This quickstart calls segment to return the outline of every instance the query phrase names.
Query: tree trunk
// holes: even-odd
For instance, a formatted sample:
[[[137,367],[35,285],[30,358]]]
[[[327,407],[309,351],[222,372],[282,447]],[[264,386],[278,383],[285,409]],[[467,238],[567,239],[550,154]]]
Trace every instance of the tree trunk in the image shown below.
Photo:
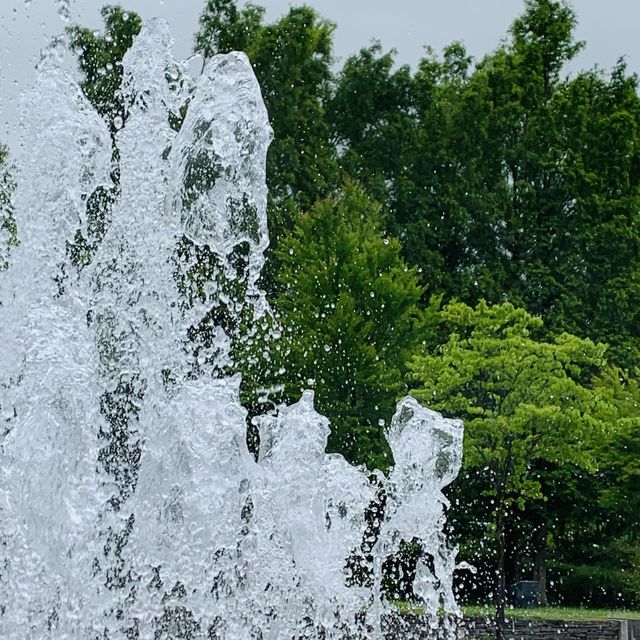
[[[541,606],[547,606],[548,602],[547,593],[547,569],[548,549],[546,527],[541,526],[536,535],[536,548],[534,564],[534,578],[538,583],[538,604]]]
[[[498,505],[496,524],[497,564],[496,579],[495,600],[496,610],[495,620],[496,626],[496,640],[504,640],[505,612],[506,588],[505,565],[505,543],[504,520],[504,507],[499,500]]]

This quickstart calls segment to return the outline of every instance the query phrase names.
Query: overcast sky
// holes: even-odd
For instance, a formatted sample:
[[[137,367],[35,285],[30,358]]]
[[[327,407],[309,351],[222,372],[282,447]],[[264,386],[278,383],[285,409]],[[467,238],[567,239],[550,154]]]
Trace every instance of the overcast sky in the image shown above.
[[[304,4],[310,5],[336,24],[335,53],[340,61],[377,37],[385,48],[397,48],[399,63],[415,64],[427,44],[438,50],[454,40],[462,40],[470,53],[477,58],[495,49],[514,18],[522,12],[523,0],[307,0]],[[0,0],[0,139],[11,143],[17,117],[16,103],[19,92],[29,85],[39,53],[52,36],[60,33],[65,25],[58,14],[58,4],[66,0]],[[586,48],[567,71],[571,73],[597,65],[605,69],[611,68],[622,54],[626,57],[630,71],[640,72],[640,46],[637,41],[640,22],[640,0],[574,0],[573,5],[579,19],[577,38],[587,42]],[[145,17],[162,16],[171,24],[175,40],[175,57],[187,57],[190,53],[194,31],[205,0],[122,0],[121,4]],[[97,29],[101,26],[99,9],[108,0],[70,0],[71,20]],[[275,19],[287,11],[291,0],[255,0],[267,8],[267,20]]]

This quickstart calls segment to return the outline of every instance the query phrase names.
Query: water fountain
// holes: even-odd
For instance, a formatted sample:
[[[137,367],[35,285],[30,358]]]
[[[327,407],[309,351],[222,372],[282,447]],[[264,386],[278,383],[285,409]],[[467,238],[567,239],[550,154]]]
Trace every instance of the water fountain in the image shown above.
[[[148,21],[123,61],[126,114],[115,137],[120,167],[117,190],[112,185],[112,142],[109,129],[53,55],[41,64],[33,91],[25,98],[23,136],[29,143],[20,151],[14,205],[21,243],[10,252],[8,270],[0,274],[0,411],[0,637],[9,639],[230,638],[381,638],[392,606],[382,595],[383,562],[405,540],[420,540],[422,551],[413,591],[423,599],[433,636],[453,635],[458,611],[451,588],[456,553],[447,546],[442,530],[446,500],[441,491],[457,475],[461,460],[462,426],[406,398],[399,403],[387,436],[396,463],[388,477],[351,466],[340,455],[324,453],[330,424],[313,409],[313,392],[306,391],[297,403],[256,419],[261,444],[257,461],[246,445],[247,415],[239,400],[239,377],[230,375],[231,328],[215,318],[266,314],[268,306],[257,284],[267,245],[265,159],[272,134],[257,82],[245,54],[232,53],[211,58],[197,80],[171,54],[171,36],[164,21]],[[110,189],[116,195],[105,211],[106,233],[81,269],[69,250],[79,232],[87,235],[99,196]],[[372,540],[373,560],[367,580],[349,579],[350,560],[370,533],[365,512],[382,489],[387,505]],[[206,246],[215,272],[194,296],[186,291],[199,246]],[[198,343],[188,339],[190,327],[207,325],[209,339]]]

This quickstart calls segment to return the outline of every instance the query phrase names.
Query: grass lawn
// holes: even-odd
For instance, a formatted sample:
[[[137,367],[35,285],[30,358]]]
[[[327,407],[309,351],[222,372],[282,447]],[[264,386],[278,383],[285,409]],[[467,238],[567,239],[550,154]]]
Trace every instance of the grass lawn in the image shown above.
[[[529,619],[533,618],[548,619],[577,620],[605,620],[609,618],[627,618],[640,619],[640,611],[635,611],[604,609],[592,609],[572,607],[554,606],[545,607],[527,608],[523,609],[507,608],[504,615],[508,618],[514,618]],[[463,606],[462,608],[465,616],[491,616],[494,611],[491,606]]]
[[[640,619],[640,611],[604,609],[591,609],[574,607],[551,606],[522,609],[508,608],[505,611],[505,618],[563,620],[571,620],[575,621],[584,620],[605,620],[609,618],[619,618]],[[462,605],[463,615],[470,617],[491,617],[495,610],[489,605]],[[394,603],[400,613],[419,615],[424,612],[422,608],[409,602],[402,601]]]

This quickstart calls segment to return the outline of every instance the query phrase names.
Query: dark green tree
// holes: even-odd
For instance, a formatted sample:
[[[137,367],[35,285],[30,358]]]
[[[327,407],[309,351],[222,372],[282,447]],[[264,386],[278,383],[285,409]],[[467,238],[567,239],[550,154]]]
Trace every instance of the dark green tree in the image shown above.
[[[109,124],[113,134],[121,126],[126,114],[119,92],[123,76],[122,59],[141,29],[142,21],[138,14],[124,9],[118,5],[104,5],[100,11],[105,26],[101,34],[87,27],[75,25],[68,28],[69,42],[71,48],[76,52],[79,68],[82,74],[82,88],[89,100]],[[121,122],[117,125],[113,123],[117,118]]]
[[[638,142],[639,106],[636,78],[626,75],[624,64],[619,63],[608,78],[598,71],[583,72],[574,79],[561,80],[561,68],[578,52],[582,44],[572,40],[576,17],[565,4],[548,0],[532,0],[526,4],[525,14],[512,25],[511,42],[484,60],[469,79],[469,90],[484,97],[477,115],[481,130],[489,132],[478,150],[480,157],[477,167],[494,193],[485,205],[493,207],[494,242],[478,248],[478,260],[494,275],[494,287],[477,292],[496,303],[501,295],[543,317],[552,334],[567,331],[611,344],[610,359],[627,366],[636,366],[638,355],[637,289],[640,246],[638,230],[640,159]]]
[[[573,34],[577,21],[575,13],[566,3],[553,0],[526,0],[524,14],[515,20],[510,30],[512,38],[511,49],[515,64],[521,71],[528,70],[532,72],[521,77],[524,92],[521,100],[526,107],[528,102],[533,106],[543,103],[551,98],[553,87],[558,83],[563,66],[582,49],[583,43],[574,41]]]
[[[477,96],[464,97],[471,60],[460,43],[454,43],[445,49],[441,59],[429,50],[412,76],[408,67],[394,68],[394,52],[383,54],[378,44],[364,50],[347,61],[339,77],[329,112],[337,141],[342,149],[341,160],[346,171],[357,176],[390,210],[390,230],[401,238],[406,258],[421,268],[423,281],[428,292],[473,297],[478,289],[478,257],[494,239],[490,230],[492,208],[483,204],[489,183],[476,168],[478,139],[484,140],[484,131],[475,131],[479,100]]]
[[[491,201],[497,205],[496,234],[498,252],[488,253],[484,262],[502,280],[500,288],[513,302],[543,316],[551,332],[568,331],[611,343],[611,358],[627,365],[633,364],[637,355],[636,289],[640,235],[636,233],[638,209],[638,113],[639,103],[635,78],[627,76],[623,64],[618,64],[608,79],[598,72],[583,72],[572,80],[560,80],[561,69],[582,46],[573,40],[576,17],[565,4],[548,0],[532,0],[526,4],[525,14],[513,24],[511,42],[484,60],[470,79],[469,88],[486,96],[480,118],[494,143],[481,145],[484,158],[478,167],[502,166],[502,184]],[[495,292],[479,292],[496,302]]]
[[[376,43],[347,59],[338,77],[327,115],[331,123],[333,134],[342,151],[340,159],[343,170],[366,185],[373,196],[394,205],[388,185],[389,181],[398,182],[407,159],[407,147],[414,138],[417,126],[413,112],[413,80],[408,65],[395,69],[395,52],[383,53],[380,43]]]
[[[583,46],[573,38],[576,16],[566,3],[553,0],[528,0],[523,15],[515,21],[504,44],[474,67],[460,44],[449,45],[440,58],[427,54],[413,75],[405,68],[394,69],[392,54],[382,54],[377,45],[348,60],[339,77],[329,113],[345,171],[357,177],[390,210],[390,229],[401,238],[406,258],[421,268],[425,290],[474,303],[482,297],[495,304],[507,300],[545,318],[546,328],[553,333],[566,331],[610,343],[612,360],[629,367],[638,363],[638,275],[640,248],[638,217],[640,206],[639,100],[636,77],[628,75],[621,61],[608,77],[596,71],[585,72],[570,80],[561,78],[563,68]]]
[[[238,9],[236,0],[208,0],[199,19],[199,29],[195,36],[194,43],[195,50],[207,58],[219,53],[226,53],[232,51],[248,51],[264,27],[263,22],[265,11],[264,7],[249,4],[242,10]]]

